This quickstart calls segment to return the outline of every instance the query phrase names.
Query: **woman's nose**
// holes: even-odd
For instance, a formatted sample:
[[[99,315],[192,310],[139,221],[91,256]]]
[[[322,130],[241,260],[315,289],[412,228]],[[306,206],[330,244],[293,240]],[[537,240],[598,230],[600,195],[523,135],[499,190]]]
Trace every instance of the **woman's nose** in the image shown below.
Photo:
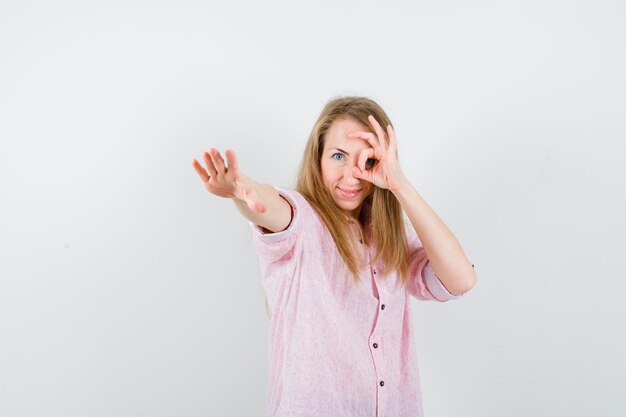
[[[353,166],[349,166],[344,169],[344,178],[346,182],[346,184],[353,184],[355,185],[359,183],[359,179],[355,177],[353,171]]]

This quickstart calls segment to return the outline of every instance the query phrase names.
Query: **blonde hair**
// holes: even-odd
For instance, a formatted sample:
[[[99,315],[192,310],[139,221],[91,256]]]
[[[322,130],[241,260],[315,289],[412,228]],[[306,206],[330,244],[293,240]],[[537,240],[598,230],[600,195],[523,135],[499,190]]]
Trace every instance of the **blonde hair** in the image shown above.
[[[346,96],[334,98],[327,102],[313,127],[308,139],[299,171],[296,188],[316,210],[328,228],[352,276],[354,283],[358,286],[360,262],[358,258],[356,243],[349,226],[351,218],[335,204],[329,191],[323,182],[321,168],[321,158],[327,133],[334,121],[341,119],[352,119],[367,127],[371,132],[375,132],[368,119],[372,114],[384,129],[391,123],[386,113],[375,101],[365,97]],[[383,268],[380,272],[384,276],[397,269],[403,285],[408,281],[408,246],[405,235],[405,226],[401,205],[391,191],[374,186],[373,190],[363,203],[369,206],[367,210],[361,210],[361,216],[357,224],[361,240],[364,239],[364,225],[369,222],[370,232],[369,239],[376,245],[377,250],[372,263],[376,262],[379,258],[383,258]],[[387,144],[390,138],[386,137]]]
[[[299,168],[296,189],[313,207],[326,225],[350,273],[355,287],[360,283],[359,273],[365,259],[359,259],[356,240],[350,225],[352,218],[347,213],[337,206],[323,181],[321,169],[321,159],[327,132],[335,120],[352,119],[366,126],[371,132],[375,132],[367,117],[372,114],[384,130],[391,123],[386,113],[376,102],[366,97],[347,96],[333,98],[326,104],[313,127],[309,136]],[[364,225],[369,224],[369,239],[377,248],[372,264],[382,257],[384,267],[379,271],[382,277],[396,269],[403,287],[408,282],[409,250],[405,232],[405,224],[400,203],[391,191],[374,186],[369,196],[363,201],[357,228],[361,239],[365,239]],[[269,309],[266,297],[266,309]],[[386,136],[387,145],[390,139]]]

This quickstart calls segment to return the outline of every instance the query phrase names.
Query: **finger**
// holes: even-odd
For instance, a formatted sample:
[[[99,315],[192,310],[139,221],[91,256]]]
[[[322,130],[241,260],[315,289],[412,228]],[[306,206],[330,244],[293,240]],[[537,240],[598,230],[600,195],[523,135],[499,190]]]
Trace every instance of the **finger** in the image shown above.
[[[225,164],[218,150],[215,150],[215,152],[211,154],[214,165],[217,171],[218,176],[226,174],[225,173]]]
[[[368,158],[373,158],[375,154],[375,150],[372,148],[361,150],[358,161],[358,166],[361,171],[365,171],[370,167],[366,166]]]
[[[209,152],[205,152],[203,153],[203,157],[205,161],[207,171],[210,177],[216,177],[217,173],[211,157],[210,152],[213,148],[211,148]]]
[[[385,133],[380,125],[373,115],[368,115],[368,119],[372,125],[377,135],[382,149],[385,150],[387,149],[387,143],[385,137]]]
[[[227,149],[225,153],[227,159],[228,169],[229,172],[237,172],[239,169],[238,160],[233,150]]]
[[[203,182],[208,182],[209,180],[209,176],[206,171],[197,160],[194,159],[192,162],[192,165],[196,171]]]
[[[391,149],[395,152],[397,149],[396,135],[391,125],[389,125],[391,124],[387,125],[387,131],[389,139],[390,144],[389,144]]]
[[[369,182],[371,182],[371,173],[368,171],[363,171],[356,167],[352,168],[353,175],[357,178],[365,180]]]
[[[379,147],[379,142],[377,137],[375,133],[370,132],[358,131],[356,132],[352,132],[348,133],[349,138],[350,137],[356,137],[364,139],[368,141],[374,148]]]

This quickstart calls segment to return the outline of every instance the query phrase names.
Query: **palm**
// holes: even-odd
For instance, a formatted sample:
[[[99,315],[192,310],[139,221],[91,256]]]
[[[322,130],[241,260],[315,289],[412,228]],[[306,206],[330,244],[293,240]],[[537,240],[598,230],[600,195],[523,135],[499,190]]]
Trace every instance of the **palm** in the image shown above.
[[[211,152],[205,152],[204,157],[206,164],[206,170],[194,159],[193,166],[203,182],[206,189],[213,194],[225,198],[230,198],[243,201],[248,205],[251,210],[263,213],[266,209],[264,205],[258,201],[254,189],[254,182],[244,175],[240,170],[235,153],[231,150],[226,150],[226,155],[228,163],[227,167],[218,151],[211,150]]]
[[[226,198],[235,198],[242,199],[243,195],[243,190],[238,185],[241,175],[240,173],[231,169],[229,173],[229,168],[226,168],[224,178],[220,179],[216,176],[211,176],[204,184],[208,191],[218,196]]]

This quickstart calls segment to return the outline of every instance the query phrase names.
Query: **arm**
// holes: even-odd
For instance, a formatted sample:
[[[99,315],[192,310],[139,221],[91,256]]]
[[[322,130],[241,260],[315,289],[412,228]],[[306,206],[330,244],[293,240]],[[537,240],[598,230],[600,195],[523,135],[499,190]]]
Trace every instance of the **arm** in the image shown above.
[[[270,185],[266,184],[260,184],[250,180],[253,184],[250,186],[254,187],[257,201],[266,206],[266,211],[262,213],[251,210],[245,201],[237,199],[233,199],[234,203],[238,210],[245,218],[270,232],[278,232],[286,229],[291,221],[292,213],[290,204],[282,197],[281,197],[276,189]]]
[[[206,164],[206,169],[196,160],[191,161],[193,166],[207,190],[211,193],[220,197],[233,199],[238,210],[245,218],[270,232],[278,232],[286,229],[291,221],[291,205],[281,196],[275,188],[270,185],[257,183],[242,173],[239,167],[235,153],[231,150],[226,150],[227,166],[220,154],[215,148],[211,148],[208,152],[204,152],[203,156]]]
[[[405,178],[400,186],[393,192],[408,216],[423,245],[434,272],[451,294],[456,295],[465,293],[475,285],[477,279],[475,271],[465,254],[460,244],[451,231]]]
[[[432,270],[449,292],[454,295],[463,294],[473,287],[476,281],[476,274],[471,263],[465,255],[461,246],[450,230],[417,192],[405,176],[398,162],[396,134],[390,124],[387,125],[387,136],[374,116],[370,115],[369,120],[376,133],[361,131],[348,133],[352,137],[360,137],[369,142],[373,148],[361,153],[359,160],[359,167],[354,169],[354,175],[371,182],[382,188],[389,189],[395,196],[408,216],[422,244],[430,263]],[[370,170],[366,169],[365,161],[368,157],[377,159],[377,163]]]

